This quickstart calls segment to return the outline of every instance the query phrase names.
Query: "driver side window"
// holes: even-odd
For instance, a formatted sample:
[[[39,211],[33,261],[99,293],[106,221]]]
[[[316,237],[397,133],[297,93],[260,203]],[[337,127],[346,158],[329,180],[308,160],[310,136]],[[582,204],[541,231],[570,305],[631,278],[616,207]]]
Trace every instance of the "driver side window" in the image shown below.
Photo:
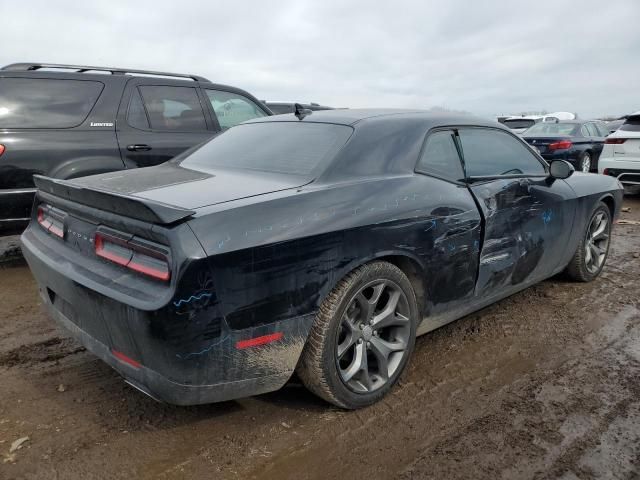
[[[509,134],[498,129],[478,128],[461,128],[458,133],[463,151],[466,175],[470,177],[478,176],[521,175],[546,175],[546,171],[543,165],[526,145]]]

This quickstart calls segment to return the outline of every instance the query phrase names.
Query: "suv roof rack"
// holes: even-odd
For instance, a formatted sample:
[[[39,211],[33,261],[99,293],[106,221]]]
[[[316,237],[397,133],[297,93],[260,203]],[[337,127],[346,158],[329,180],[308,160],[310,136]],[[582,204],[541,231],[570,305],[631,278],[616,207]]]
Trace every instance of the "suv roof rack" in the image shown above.
[[[211,82],[204,77],[196,75],[186,74],[179,74],[167,72],[152,71],[131,69],[106,67],[101,67],[81,65],[51,64],[43,63],[14,63],[1,68],[1,70],[10,71],[33,71],[41,69],[58,69],[77,70],[78,73],[82,73],[94,71],[109,72],[114,75],[135,74],[152,75],[181,78],[188,78],[199,82]]]

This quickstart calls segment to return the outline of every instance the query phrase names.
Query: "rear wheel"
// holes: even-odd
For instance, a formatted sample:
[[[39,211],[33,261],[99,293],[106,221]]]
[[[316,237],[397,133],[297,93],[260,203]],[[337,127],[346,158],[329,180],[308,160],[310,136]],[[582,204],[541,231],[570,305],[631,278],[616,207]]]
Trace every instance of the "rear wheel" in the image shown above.
[[[582,239],[573,257],[566,270],[567,274],[573,279],[578,281],[585,282],[591,281],[599,275],[606,261],[608,255],[612,220],[610,211],[607,205],[600,201],[591,216]]]
[[[368,406],[379,400],[391,389],[404,369],[414,347],[418,312],[415,294],[409,280],[401,270],[390,263],[377,261],[358,268],[343,278],[323,302],[303,352],[298,368],[298,375],[309,390],[324,399],[342,408],[353,409]]]
[[[589,152],[585,152],[580,156],[579,163],[579,169],[581,172],[588,173],[591,171],[592,161],[591,156]]]

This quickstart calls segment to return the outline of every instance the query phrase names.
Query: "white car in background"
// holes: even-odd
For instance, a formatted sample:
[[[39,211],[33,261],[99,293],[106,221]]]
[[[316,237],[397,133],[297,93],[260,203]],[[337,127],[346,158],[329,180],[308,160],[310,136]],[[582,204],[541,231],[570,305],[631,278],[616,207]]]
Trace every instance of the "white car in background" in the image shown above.
[[[536,123],[543,122],[556,122],[560,120],[574,120],[578,117],[574,114],[569,112],[556,112],[542,115],[512,116],[502,121],[502,123],[515,133],[521,134]]]
[[[599,160],[598,167],[599,173],[616,177],[623,185],[640,185],[640,111],[629,115],[623,124],[614,132],[607,137]]]

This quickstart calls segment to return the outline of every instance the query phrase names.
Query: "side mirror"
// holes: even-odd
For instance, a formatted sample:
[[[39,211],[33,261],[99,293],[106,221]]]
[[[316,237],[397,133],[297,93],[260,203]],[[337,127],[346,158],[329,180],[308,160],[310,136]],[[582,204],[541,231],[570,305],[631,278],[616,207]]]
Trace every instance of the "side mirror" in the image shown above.
[[[570,177],[574,173],[575,169],[571,164],[564,160],[553,160],[550,164],[549,171],[550,177],[558,179],[565,179]]]

